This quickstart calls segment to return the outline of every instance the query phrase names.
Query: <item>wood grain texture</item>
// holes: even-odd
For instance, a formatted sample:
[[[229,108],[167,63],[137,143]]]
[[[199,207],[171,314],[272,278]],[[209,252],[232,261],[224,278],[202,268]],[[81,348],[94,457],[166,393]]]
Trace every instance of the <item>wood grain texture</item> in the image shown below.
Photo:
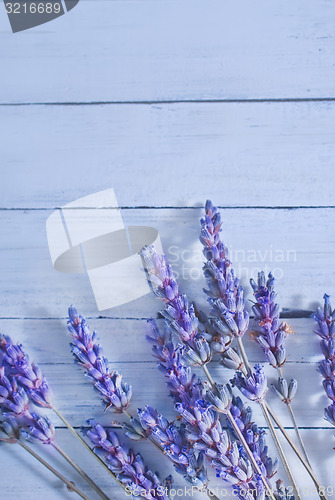
[[[310,312],[315,309],[325,291],[334,296],[335,271],[334,206],[332,168],[335,159],[334,24],[335,4],[328,0],[312,1],[238,0],[232,4],[216,0],[154,0],[122,1],[82,0],[71,13],[38,28],[13,35],[4,12],[0,16],[1,64],[0,115],[1,140],[0,193],[0,331],[23,343],[34,360],[40,364],[54,390],[57,406],[78,430],[93,416],[109,426],[117,416],[106,411],[79,367],[73,364],[66,327],[67,307],[73,302],[98,332],[112,366],[135,388],[131,411],[150,403],[173,420],[177,414],[145,339],[147,317],[157,317],[161,304],[151,295],[99,314],[87,276],[58,273],[51,267],[44,222],[56,207],[91,193],[113,186],[126,225],[147,225],[158,229],[166,254],[180,278],[181,287],[198,306],[208,310],[201,288],[206,284],[201,276],[202,254],[197,235],[206,197],[222,208],[224,237],[237,271],[250,299],[248,280],[261,268],[274,271],[284,316],[296,332],[288,338],[287,378],[296,377],[300,386],[293,406],[316,474],[325,487],[334,485],[333,428],[323,419],[323,409],[327,402],[316,367],[321,355]],[[75,497],[15,446],[0,444],[1,500],[66,500]],[[122,492],[83,450],[58,419],[51,416],[57,427],[57,440],[103,488],[112,500],[123,498]],[[148,465],[165,476],[174,471],[170,463],[147,442],[132,445],[143,454]],[[316,497],[308,478],[283,442],[301,490],[303,500]],[[293,430],[281,402],[270,391],[268,397],[293,438]],[[94,500],[94,496],[51,451],[50,461],[80,486]],[[214,361],[210,367],[216,381],[227,381],[233,374]],[[256,344],[246,338],[246,346],[251,362],[265,362]],[[254,416],[260,426],[266,425],[256,406]],[[184,485],[182,478],[174,474],[177,488]],[[223,487],[210,472],[211,485]],[[276,373],[267,366],[268,377],[272,382]],[[268,438],[271,456],[277,454]],[[201,500],[205,495],[193,494],[194,500]],[[280,467],[278,477],[286,478]],[[50,455],[44,446],[40,453]]]
[[[290,206],[334,206],[333,188],[329,175],[329,166],[335,162],[335,143],[334,139],[335,103],[207,103],[190,103],[138,106],[129,104],[120,106],[18,107],[1,108],[0,127],[6,131],[6,139],[2,143],[2,177],[0,185],[0,208],[49,208],[60,206],[81,196],[110,187],[114,188],[120,206],[189,207],[202,206],[208,197],[221,206]]]
[[[92,1],[84,0],[71,13],[31,32],[24,32],[10,37],[8,21],[5,16],[1,16],[2,55],[0,61],[2,72],[1,102],[48,102],[133,101],[271,98],[306,98],[335,97],[333,82],[335,78],[333,24],[335,9],[333,2],[321,0],[316,9],[314,0],[284,1],[279,4],[274,0],[251,2],[239,0],[231,4],[217,0],[206,1],[206,9],[202,1]]]
[[[247,298],[251,298],[249,282],[249,276],[257,277],[258,270],[273,271],[278,278],[277,289],[281,306],[291,310],[313,311],[325,292],[334,295],[334,270],[333,266],[335,245],[333,233],[335,209],[295,210],[252,210],[227,209],[222,212],[225,241],[230,249],[236,271],[245,286]],[[1,243],[0,251],[2,255],[0,262],[2,305],[1,317],[57,318],[66,316],[67,308],[73,302],[88,315],[95,314],[96,306],[87,275],[60,273],[53,269],[47,245],[45,222],[51,211],[32,210],[28,211],[0,211],[1,228],[5,237]],[[200,208],[195,210],[157,209],[153,210],[137,209],[123,210],[123,218],[127,225],[142,225],[155,227],[159,231],[166,254],[180,278],[182,288],[199,307],[206,307],[206,301],[202,289],[206,284],[202,276],[203,257],[199,240],[199,220],[204,211]],[[162,304],[149,293],[140,299],[104,312],[108,316],[124,318],[146,318],[157,315]]]

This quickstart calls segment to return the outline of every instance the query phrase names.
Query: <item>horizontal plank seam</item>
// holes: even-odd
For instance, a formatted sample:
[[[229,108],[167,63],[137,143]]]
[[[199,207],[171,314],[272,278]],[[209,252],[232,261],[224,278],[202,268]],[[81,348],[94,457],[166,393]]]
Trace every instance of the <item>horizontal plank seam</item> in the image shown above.
[[[5,107],[16,106],[90,106],[113,105],[150,105],[173,104],[218,104],[222,103],[226,104],[233,103],[239,103],[243,104],[254,103],[271,103],[320,102],[335,102],[335,97],[304,97],[300,98],[294,97],[284,97],[280,98],[249,98],[245,99],[241,98],[225,99],[179,99],[149,100],[135,100],[129,101],[125,100],[111,101],[106,100],[96,101],[64,101],[26,102],[14,102],[12,103],[0,102],[0,106],[7,106]]]
[[[217,209],[226,210],[298,210],[330,209],[334,209],[335,205],[314,205],[284,206],[277,206],[255,205],[241,206],[217,205]],[[77,209],[82,210],[88,209],[95,210],[109,210],[113,209],[132,210],[196,210],[203,209],[205,206],[150,206],[146,205],[130,206],[123,206],[121,205],[117,207],[106,206],[102,207],[71,207],[71,210]],[[65,207],[55,206],[50,207],[0,207],[0,211],[22,211],[26,212],[33,211],[47,211],[65,209]]]

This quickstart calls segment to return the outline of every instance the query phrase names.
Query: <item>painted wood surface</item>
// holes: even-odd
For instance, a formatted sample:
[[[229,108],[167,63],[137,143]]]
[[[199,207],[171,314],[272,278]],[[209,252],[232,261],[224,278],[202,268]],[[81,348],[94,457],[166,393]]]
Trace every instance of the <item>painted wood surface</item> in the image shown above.
[[[165,1],[113,1],[83,0],[71,13],[31,32],[20,33],[14,37],[8,36],[9,28],[6,16],[0,18],[3,41],[1,58],[2,78],[1,102],[59,102],[193,100],[213,99],[334,98],[333,82],[335,77],[333,23],[335,8],[333,2],[321,0],[316,7],[313,0],[291,2],[287,0],[282,2],[259,0],[255,3],[242,0],[231,3],[209,0],[205,5],[201,0]]]
[[[232,259],[250,298],[248,279],[260,269],[273,270],[277,276],[277,289],[284,316],[296,333],[288,338],[287,378],[296,377],[300,383],[294,410],[317,476],[323,486],[334,486],[333,428],[323,419],[323,409],[327,402],[316,367],[321,357],[311,314],[326,291],[334,296],[334,217],[333,184],[335,99],[334,90],[334,3],[329,0],[288,2],[236,0],[233,4],[216,0],[139,1],[82,0],[72,12],[37,29],[12,35],[4,11],[0,17],[1,63],[0,114],[1,143],[0,186],[0,292],[1,296],[0,331],[25,344],[33,359],[41,365],[53,388],[58,407],[77,428],[86,425],[87,418],[94,417],[109,425],[116,416],[106,412],[80,368],[72,363],[66,326],[66,308],[74,302],[99,334],[112,367],[120,371],[134,387],[133,411],[149,402],[174,419],[173,405],[145,339],[147,317],[158,317],[160,303],[150,295],[99,314],[87,276],[60,273],[52,269],[44,224],[54,209],[80,197],[113,186],[126,224],[152,226],[159,231],[166,254],[179,274],[182,288],[199,307],[207,309],[202,290],[205,283],[201,276],[202,256],[197,234],[206,197],[222,207],[224,236]],[[1,499],[69,500],[75,497],[15,446],[0,445]],[[118,488],[82,449],[56,417],[58,440],[98,482],[112,500],[124,497]],[[134,449],[142,451],[147,463],[165,477],[173,468],[147,443],[134,443]],[[316,498],[306,475],[287,449],[300,488],[307,487],[303,499]],[[252,363],[265,361],[256,344],[246,338],[246,347]],[[270,392],[268,397],[292,436],[292,427],[280,403]],[[215,379],[227,381],[233,375],[213,361],[212,370]],[[69,477],[69,471],[51,451],[50,461]],[[77,477],[75,482],[94,500],[94,496]],[[256,407],[255,417],[261,426],[265,425]],[[183,479],[176,475],[176,487],[184,487]],[[275,376],[272,369],[267,370],[271,382]],[[277,454],[268,438],[271,454]]]
[[[2,140],[2,168],[5,174],[0,185],[1,208],[50,208],[64,204],[86,194],[110,187],[114,188],[120,206],[186,207],[203,206],[206,198],[211,195],[214,203],[224,206],[281,206],[334,206],[333,189],[328,168],[335,160],[334,132],[335,106],[334,102],[244,103],[190,103],[143,105],[81,106],[1,107],[0,126],[6,133],[7,140]]]

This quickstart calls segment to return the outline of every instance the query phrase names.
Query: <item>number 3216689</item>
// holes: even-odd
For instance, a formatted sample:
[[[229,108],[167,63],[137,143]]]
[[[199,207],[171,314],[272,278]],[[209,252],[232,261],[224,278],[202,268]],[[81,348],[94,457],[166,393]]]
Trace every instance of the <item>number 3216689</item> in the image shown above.
[[[35,14],[42,14],[46,13],[49,14],[53,13],[58,14],[61,10],[61,3],[55,2],[43,2],[28,2],[22,3],[12,2],[8,2],[5,4],[7,13],[10,14],[28,14],[26,13]]]

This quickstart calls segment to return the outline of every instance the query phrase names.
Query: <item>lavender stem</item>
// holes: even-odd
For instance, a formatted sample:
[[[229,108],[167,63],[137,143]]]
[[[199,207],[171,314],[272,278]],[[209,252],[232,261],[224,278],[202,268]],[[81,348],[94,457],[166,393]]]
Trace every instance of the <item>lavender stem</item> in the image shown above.
[[[301,500],[300,494],[294,479],[290,468],[288,464],[282,448],[277,436],[270,417],[266,406],[263,401],[259,402],[265,418],[268,423],[270,432],[271,434],[277,450],[283,464],[286,473],[292,486],[295,498]]]
[[[72,458],[68,456],[66,452],[54,441],[51,444],[70,465],[74,468],[101,498],[105,500],[109,500],[109,498],[85,472],[79,465],[74,462]]]
[[[230,411],[225,413],[236,435],[243,446],[245,451],[246,452],[255,472],[260,475],[262,481],[267,492],[267,493],[272,500],[276,500],[274,496],[271,488],[264,477],[255,459],[253,454],[248,445],[244,437],[236,423]],[[212,388],[213,392],[217,392],[215,384],[211,375],[210,374],[208,369],[206,365],[202,365],[203,370]]]
[[[53,410],[56,414],[63,422],[66,426],[72,433],[85,447],[95,458],[99,463],[99,464],[103,466],[118,484],[125,490],[125,486],[118,480],[116,476],[106,465],[100,457],[96,454],[94,452],[91,448],[81,436],[58,410],[54,407],[52,407]]]
[[[69,490],[74,491],[82,498],[85,500],[90,500],[75,484],[69,481],[60,473],[40,456],[22,441],[17,441],[17,444],[21,446],[23,448],[31,455],[36,459],[65,484],[66,484]]]
[[[295,417],[292,406],[289,402],[287,405],[291,418],[294,428],[300,444],[301,449],[308,464],[311,468],[311,465],[301,436]]]
[[[305,461],[302,457],[299,451],[283,427],[280,423],[275,414],[268,403],[265,400],[265,405],[268,412],[275,423],[286,439],[304,467],[310,476],[314,483],[317,488],[318,492],[320,498],[323,499],[327,498],[322,492],[321,487],[313,471],[309,465]]]

